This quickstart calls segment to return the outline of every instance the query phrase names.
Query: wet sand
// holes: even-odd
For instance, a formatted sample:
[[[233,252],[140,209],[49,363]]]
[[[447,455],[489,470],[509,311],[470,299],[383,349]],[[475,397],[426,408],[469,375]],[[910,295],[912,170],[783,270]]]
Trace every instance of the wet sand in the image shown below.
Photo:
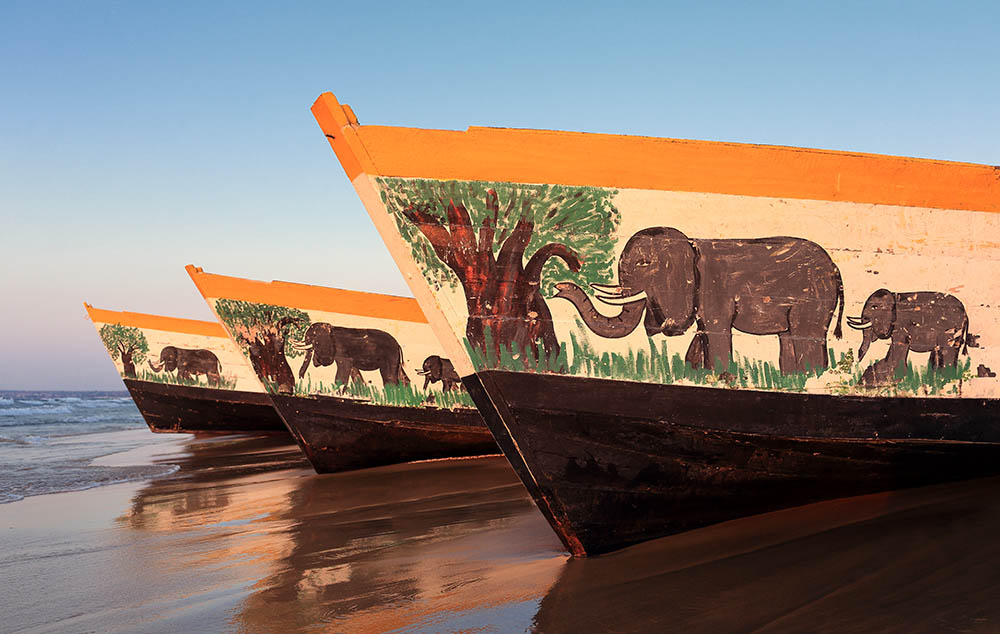
[[[500,631],[522,631],[530,625],[539,602],[567,559],[559,544],[502,457],[437,461],[321,476],[314,475],[296,447],[273,437],[216,437],[180,441],[171,452],[160,444],[151,459],[180,467],[174,474],[154,481],[36,497],[0,506],[0,587],[13,589],[0,604],[0,631],[57,632],[206,632],[388,631],[392,630],[455,631],[490,622]],[[131,464],[142,459],[138,451],[106,459],[115,464]]]
[[[35,497],[0,506],[0,630],[36,632],[291,632],[472,631],[611,632],[1000,631],[1000,478],[828,502],[730,522],[586,560],[570,560],[501,457],[428,462],[322,476],[313,475],[295,447],[273,437],[180,437],[177,441],[106,458],[108,464],[178,464],[175,474],[155,480]]]

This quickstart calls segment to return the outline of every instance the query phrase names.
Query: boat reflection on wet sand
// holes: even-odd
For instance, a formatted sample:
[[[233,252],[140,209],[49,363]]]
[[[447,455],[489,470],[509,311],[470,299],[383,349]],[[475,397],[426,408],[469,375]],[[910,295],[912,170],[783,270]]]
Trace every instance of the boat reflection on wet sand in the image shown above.
[[[172,454],[158,444],[156,462],[179,465],[176,473],[156,480],[36,497],[0,506],[0,624],[12,631],[178,632],[182,631],[299,632],[605,631],[638,632],[1000,631],[1000,590],[997,567],[1000,556],[1000,479],[989,479],[831,501],[746,518],[647,542],[603,556],[571,560],[503,458],[460,459],[404,464],[323,476],[315,475],[289,440],[237,436],[179,439]]]
[[[258,505],[260,487],[243,487],[217,468],[217,457],[242,455],[231,446],[225,451],[197,446],[177,476],[187,473],[186,484],[155,481],[137,496],[130,524],[166,511],[164,529],[188,528],[196,538],[203,523],[234,526],[245,521],[244,548],[221,543],[211,556],[212,539],[195,559],[201,567],[233,565],[245,557],[255,558],[265,571],[239,605],[230,622],[242,631],[265,631],[279,624],[283,631],[300,631],[322,624],[336,631],[451,631],[490,627],[497,631],[577,632],[582,631],[790,632],[805,631],[997,631],[1000,627],[1000,587],[995,583],[1000,552],[1000,477],[836,500],[741,519],[634,546],[620,552],[584,560],[568,560],[507,465],[501,458],[434,461],[321,476],[285,471],[271,474],[271,503]],[[261,450],[245,454],[245,469],[259,469]],[[213,480],[226,486],[197,487]]]
[[[279,462],[261,448],[276,442],[266,438],[214,447],[196,441],[175,477],[152,482],[134,497],[131,511],[120,520],[134,529],[170,533],[175,543],[159,554],[169,559],[172,570],[244,568],[245,588],[253,587],[233,610],[230,624],[242,631],[297,631],[322,624],[337,631],[379,632],[412,627],[448,632],[489,621],[501,631],[529,628],[540,599],[556,577],[567,557],[502,456],[414,463],[322,476],[303,471],[261,472],[259,460],[275,466]],[[160,569],[161,564],[141,554],[150,568]],[[220,469],[216,458],[230,461]],[[248,579],[258,567],[260,578]]]

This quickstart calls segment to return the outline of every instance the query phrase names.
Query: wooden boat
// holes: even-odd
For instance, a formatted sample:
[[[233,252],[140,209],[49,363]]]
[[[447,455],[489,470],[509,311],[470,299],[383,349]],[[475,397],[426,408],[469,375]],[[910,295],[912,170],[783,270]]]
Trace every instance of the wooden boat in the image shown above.
[[[87,312],[129,392],[151,431],[161,433],[209,432],[225,433],[252,432],[288,433],[286,428],[240,353],[219,323],[139,313],[104,310],[85,304]]]
[[[542,511],[572,554],[592,554],[731,518],[824,499],[1000,472],[998,278],[991,271],[1000,254],[1000,177],[992,166],[809,149],[553,131],[480,128],[456,131],[361,125],[350,108],[324,93],[311,110],[501,447]]]
[[[256,372],[258,380],[317,472],[326,473],[427,459],[496,454],[497,445],[441,349],[415,299],[276,281],[268,282],[211,274],[188,264],[187,271],[224,327]]]

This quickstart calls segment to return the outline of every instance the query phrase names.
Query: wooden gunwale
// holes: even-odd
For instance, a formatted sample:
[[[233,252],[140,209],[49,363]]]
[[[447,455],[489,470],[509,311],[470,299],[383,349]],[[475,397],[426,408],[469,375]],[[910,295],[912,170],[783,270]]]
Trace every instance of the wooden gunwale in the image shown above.
[[[350,108],[340,104],[332,93],[323,93],[311,109],[351,181],[361,175],[457,180],[497,181],[698,192],[976,211],[1000,212],[1000,166],[873,154],[791,147],[559,131],[472,127],[465,131],[437,130],[383,126],[359,125]]]
[[[229,337],[219,322],[197,320],[126,311],[116,311],[96,308],[85,302],[85,307],[89,317],[94,323],[108,323],[162,331],[205,336],[225,339]]]
[[[201,268],[189,264],[185,268],[204,298],[223,298],[353,315],[422,323],[427,321],[416,300],[412,298],[280,281],[267,282],[204,272]]]

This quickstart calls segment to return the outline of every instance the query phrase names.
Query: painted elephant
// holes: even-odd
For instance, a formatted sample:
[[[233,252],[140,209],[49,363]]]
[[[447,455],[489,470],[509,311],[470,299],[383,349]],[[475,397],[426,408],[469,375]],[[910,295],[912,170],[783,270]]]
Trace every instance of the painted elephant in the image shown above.
[[[303,342],[293,344],[298,349],[307,352],[299,373],[300,380],[304,376],[311,363],[319,367],[337,364],[336,381],[344,385],[362,378],[360,371],[379,370],[384,384],[398,384],[409,385],[410,381],[403,369],[403,359],[401,347],[392,335],[380,330],[337,327],[327,323],[312,323],[305,333]]]
[[[170,372],[176,370],[178,379],[185,380],[197,379],[199,375],[205,375],[209,385],[216,386],[221,385],[221,363],[213,352],[203,349],[186,349],[173,346],[165,346],[160,352],[158,365],[152,359],[148,361],[150,368],[155,372],[165,371]]]
[[[976,337],[968,335],[969,322],[965,308],[961,301],[949,294],[929,291],[896,293],[881,288],[871,294],[865,303],[860,316],[848,316],[848,325],[864,332],[858,352],[858,361],[863,360],[872,341],[888,339],[890,343],[887,355],[864,371],[861,384],[871,386],[893,383],[896,372],[905,367],[909,352],[930,352],[930,365],[935,368],[956,367],[960,352],[967,352],[968,344]]]
[[[621,307],[620,314],[609,317],[598,312],[585,292],[573,282],[558,283],[556,296],[571,301],[590,330],[602,337],[617,338],[629,335],[644,320],[646,335],[683,335],[693,323],[698,327],[685,356],[687,363],[696,368],[727,366],[732,358],[732,330],[757,335],[778,335],[780,345],[779,366],[783,374],[828,367],[827,332],[836,306],[841,305],[834,334],[838,339],[842,336],[843,286],[839,269],[822,247],[808,240],[791,237],[771,237],[755,239],[692,239],[673,227],[654,227],[637,232],[627,241],[619,261],[618,285],[591,285],[602,303]]]
[[[433,355],[426,358],[422,365],[422,369],[415,371],[426,378],[423,388],[426,391],[429,385],[441,381],[443,384],[443,391],[460,390],[461,380],[450,360],[436,355]]]

